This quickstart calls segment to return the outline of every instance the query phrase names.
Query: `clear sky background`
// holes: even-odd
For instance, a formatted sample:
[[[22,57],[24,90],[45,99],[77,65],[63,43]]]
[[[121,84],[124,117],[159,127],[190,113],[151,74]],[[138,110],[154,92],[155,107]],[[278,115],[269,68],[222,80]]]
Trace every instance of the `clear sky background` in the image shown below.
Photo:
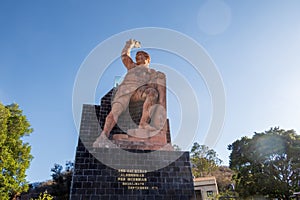
[[[74,160],[78,136],[72,113],[72,92],[77,73],[83,61],[97,45],[113,35],[133,28],[152,27],[166,28],[178,31],[192,38],[204,48],[216,65],[223,80],[226,96],[226,116],[221,136],[213,148],[227,166],[229,153],[226,146],[243,136],[252,136],[254,132],[261,132],[275,126],[287,129],[293,129],[300,134],[300,55],[300,1],[258,0],[240,1],[228,0],[154,1],[82,1],[78,0],[20,1],[4,1],[0,1],[0,100],[3,104],[18,103],[34,129],[34,133],[23,139],[31,144],[34,158],[28,171],[28,181],[32,182],[50,179],[50,170],[56,162],[63,165],[69,160]],[[210,112],[209,95],[204,83],[191,81],[192,87],[199,91],[200,111],[200,122],[203,118],[203,127],[199,127],[199,136],[194,140],[200,143],[204,133],[208,126]],[[105,79],[105,84],[100,82],[96,94],[95,101],[85,103],[98,103],[100,98],[113,86],[113,76],[125,74],[125,70],[120,62],[116,61],[114,69],[107,72],[111,80]],[[193,79],[193,73],[175,65],[177,62],[165,63],[162,57],[169,58],[171,56],[157,53],[157,57],[152,56],[152,62],[173,65],[186,79]],[[172,128],[175,133],[179,123],[175,112],[169,112],[177,109],[171,94],[169,94],[168,112]]]

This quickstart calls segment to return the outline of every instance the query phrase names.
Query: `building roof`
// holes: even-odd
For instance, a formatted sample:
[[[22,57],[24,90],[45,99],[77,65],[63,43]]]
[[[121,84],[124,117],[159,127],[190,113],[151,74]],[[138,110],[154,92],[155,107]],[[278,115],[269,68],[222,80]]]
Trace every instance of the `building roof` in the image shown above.
[[[194,182],[207,181],[216,181],[216,178],[213,176],[209,176],[211,177],[202,177],[194,178]]]

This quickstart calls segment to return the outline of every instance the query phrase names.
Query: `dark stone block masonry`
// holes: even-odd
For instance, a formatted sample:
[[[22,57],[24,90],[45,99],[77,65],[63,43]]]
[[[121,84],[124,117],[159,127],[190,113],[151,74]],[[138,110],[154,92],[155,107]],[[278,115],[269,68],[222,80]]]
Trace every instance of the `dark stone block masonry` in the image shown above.
[[[149,155],[149,150],[129,150],[133,153],[137,153],[143,155],[144,159],[144,165],[142,165],[134,159],[129,158],[124,158],[118,149],[112,148],[98,148],[92,153],[96,153],[101,157],[105,157],[114,163],[113,168],[101,162],[97,159],[84,147],[83,143],[79,140],[76,154],[75,171],[73,177],[71,192],[71,200],[131,200],[191,200],[194,194],[192,178],[188,152],[160,151],[157,155],[153,156]],[[153,171],[145,170],[150,166],[157,164],[157,162],[171,162],[166,167]],[[173,157],[180,157],[173,162],[172,161]]]

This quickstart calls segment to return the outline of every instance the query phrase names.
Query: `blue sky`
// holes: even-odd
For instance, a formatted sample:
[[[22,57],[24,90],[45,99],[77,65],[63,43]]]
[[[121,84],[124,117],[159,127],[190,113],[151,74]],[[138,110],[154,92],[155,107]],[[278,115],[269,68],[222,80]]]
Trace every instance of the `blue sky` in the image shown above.
[[[23,139],[31,144],[34,158],[28,171],[28,180],[32,182],[50,179],[50,170],[54,163],[64,164],[67,160],[74,160],[78,134],[73,120],[72,101],[73,89],[77,73],[85,59],[95,47],[108,38],[118,33],[136,28],[153,27],[172,29],[188,36],[200,44],[214,62],[222,78],[226,96],[226,116],[221,134],[214,148],[224,163],[228,165],[228,156],[227,145],[244,136],[252,136],[255,131],[260,132],[275,126],[300,132],[300,90],[296,87],[300,86],[300,12],[300,1],[262,1],[204,0],[184,2],[180,1],[81,1],[77,0],[61,1],[0,1],[0,101],[5,104],[18,103],[34,129],[32,135]],[[208,126],[211,115],[210,95],[201,77],[197,80],[192,71],[184,68],[184,61],[164,52],[153,51],[152,62],[170,65],[189,81],[199,100],[200,120],[199,134],[194,140],[201,143]],[[98,103],[101,96],[113,86],[113,76],[124,75],[125,70],[117,59],[106,73],[107,79],[100,80],[95,96],[95,101],[85,103]],[[169,94],[168,112],[172,128],[175,133],[180,124],[178,105],[176,101],[176,95]]]

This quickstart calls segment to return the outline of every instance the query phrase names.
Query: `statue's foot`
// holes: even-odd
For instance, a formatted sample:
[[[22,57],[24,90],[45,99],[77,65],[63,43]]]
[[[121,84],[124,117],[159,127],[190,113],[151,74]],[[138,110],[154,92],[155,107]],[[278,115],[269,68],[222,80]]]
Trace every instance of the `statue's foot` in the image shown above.
[[[139,127],[139,129],[145,129],[151,132],[152,131],[156,131],[158,130],[154,127],[148,124],[140,124]]]
[[[96,148],[107,146],[104,144],[107,144],[108,140],[108,139],[105,134],[100,133],[102,134],[97,138],[93,144],[93,147]]]

